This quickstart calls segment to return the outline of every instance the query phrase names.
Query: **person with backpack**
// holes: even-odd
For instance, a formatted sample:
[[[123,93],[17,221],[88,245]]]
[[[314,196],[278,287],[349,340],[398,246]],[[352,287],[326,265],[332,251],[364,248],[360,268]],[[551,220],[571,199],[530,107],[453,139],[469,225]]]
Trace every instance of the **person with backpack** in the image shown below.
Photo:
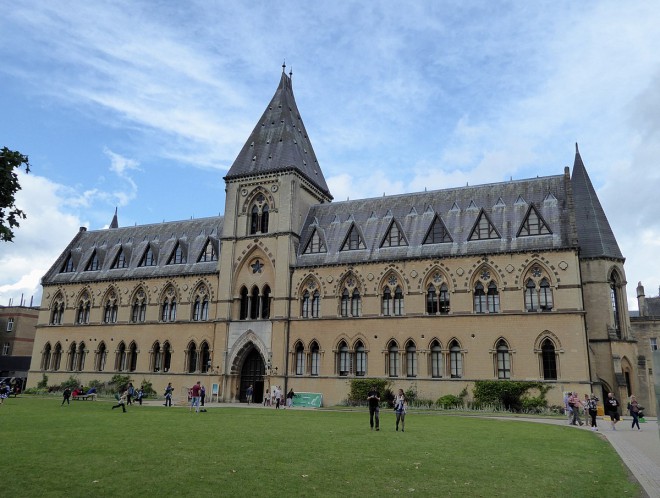
[[[599,400],[593,393],[586,403],[586,407],[589,415],[591,419],[591,431],[598,431],[597,422],[597,404]]]
[[[171,407],[172,405],[172,394],[174,389],[171,384],[171,381],[166,387],[164,395],[165,397],[165,401],[164,406],[168,406]]]
[[[127,393],[127,403],[128,405],[132,405],[132,398],[133,398],[135,394],[135,390],[133,384],[131,383],[128,384]]]
[[[137,392],[136,399],[140,406],[142,406],[142,402],[144,395],[143,387],[140,387]]]

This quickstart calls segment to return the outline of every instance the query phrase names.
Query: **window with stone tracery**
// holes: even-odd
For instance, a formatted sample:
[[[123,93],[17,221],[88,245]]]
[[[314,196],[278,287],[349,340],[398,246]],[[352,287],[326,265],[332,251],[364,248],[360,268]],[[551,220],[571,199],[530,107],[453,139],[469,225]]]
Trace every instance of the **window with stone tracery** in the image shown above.
[[[77,306],[76,321],[77,324],[87,324],[89,323],[91,308],[91,299],[88,293],[85,291],[82,295]]]
[[[267,233],[269,226],[269,206],[264,195],[262,194],[258,194],[255,199],[250,210],[250,234]]]

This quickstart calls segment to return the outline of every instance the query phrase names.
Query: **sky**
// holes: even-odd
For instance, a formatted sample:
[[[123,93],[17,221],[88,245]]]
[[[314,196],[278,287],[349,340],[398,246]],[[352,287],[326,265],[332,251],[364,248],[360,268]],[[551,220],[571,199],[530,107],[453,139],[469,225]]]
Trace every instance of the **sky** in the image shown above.
[[[224,176],[276,90],[284,61],[293,75],[294,96],[327,182],[336,201],[561,174],[573,165],[576,143],[625,258],[629,309],[637,310],[636,285],[641,280],[649,297],[658,295],[660,284],[660,220],[655,202],[660,188],[660,3],[645,1],[396,1],[185,1],[44,2],[19,0],[4,8],[0,21],[0,145],[30,156],[31,174],[21,173],[16,205],[27,213],[12,243],[0,244],[0,304],[41,299],[40,280],[82,225],[92,230],[107,228],[117,207],[120,227],[224,214]]]

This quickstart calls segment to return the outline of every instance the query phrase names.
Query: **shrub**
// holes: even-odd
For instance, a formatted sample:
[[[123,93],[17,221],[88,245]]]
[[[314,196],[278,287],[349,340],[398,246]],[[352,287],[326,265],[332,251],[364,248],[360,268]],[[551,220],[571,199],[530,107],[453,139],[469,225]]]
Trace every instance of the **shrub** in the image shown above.
[[[143,379],[141,385],[141,387],[145,396],[149,396],[151,397],[156,396],[156,392],[153,387],[151,382],[145,379]]]
[[[67,380],[61,383],[60,388],[63,390],[67,388],[73,389],[81,385],[79,380],[76,376],[72,375]]]
[[[42,380],[37,383],[37,389],[46,389],[48,385],[48,377],[46,374],[42,374]]]
[[[132,380],[130,376],[128,375],[115,374],[108,383],[109,387],[111,387],[112,391],[116,391],[123,390]]]
[[[394,396],[390,388],[390,381],[383,379],[352,379],[350,383],[350,391],[347,399],[347,403],[352,406],[357,406],[366,405],[368,393],[374,385],[377,391],[381,394],[381,403],[385,402],[390,403],[393,407],[393,402]]]
[[[457,408],[463,406],[463,399],[458,396],[449,394],[441,397],[436,401],[436,405],[444,409]]]
[[[531,408],[535,410],[547,407],[547,402],[545,396],[552,387],[539,382],[517,381],[497,380],[499,381],[476,381],[473,393],[475,402],[481,405],[502,406],[507,410],[519,412],[525,409],[525,403]],[[527,392],[533,389],[539,391],[539,396],[535,398],[530,398],[526,396]]]

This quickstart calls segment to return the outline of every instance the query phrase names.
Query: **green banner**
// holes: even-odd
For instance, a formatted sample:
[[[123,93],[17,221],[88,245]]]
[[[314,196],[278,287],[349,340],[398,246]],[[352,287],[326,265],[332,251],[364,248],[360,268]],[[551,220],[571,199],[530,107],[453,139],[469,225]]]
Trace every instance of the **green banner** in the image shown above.
[[[300,392],[295,394],[293,401],[293,407],[303,407],[320,408],[322,405],[322,393],[314,393]]]

